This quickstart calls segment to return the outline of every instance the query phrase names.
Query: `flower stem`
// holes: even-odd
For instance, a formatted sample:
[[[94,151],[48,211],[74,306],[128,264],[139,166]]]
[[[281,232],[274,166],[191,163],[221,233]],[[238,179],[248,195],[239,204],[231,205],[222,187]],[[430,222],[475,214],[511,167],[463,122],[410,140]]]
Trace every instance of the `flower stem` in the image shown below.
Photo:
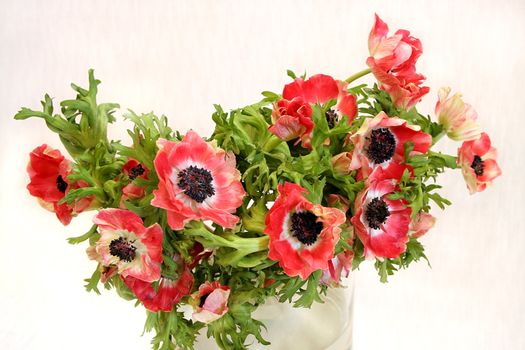
[[[356,73],[349,77],[345,80],[346,83],[350,83],[370,73],[371,73],[371,69],[368,68]]]
[[[446,131],[444,130],[442,130],[438,135],[434,136],[432,141],[432,145],[435,145],[442,137],[446,135]]]
[[[284,141],[274,135],[271,135],[266,141],[263,147],[263,150],[267,152],[271,152],[273,149],[283,142]]]

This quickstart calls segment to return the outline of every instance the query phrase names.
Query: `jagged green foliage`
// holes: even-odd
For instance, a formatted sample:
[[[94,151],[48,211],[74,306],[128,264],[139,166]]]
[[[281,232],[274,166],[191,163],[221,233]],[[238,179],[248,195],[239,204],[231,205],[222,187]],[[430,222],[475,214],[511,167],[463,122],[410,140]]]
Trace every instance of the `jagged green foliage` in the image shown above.
[[[227,112],[218,104],[212,117],[216,127],[209,140],[226,151],[234,153],[246,195],[236,214],[242,219],[235,228],[229,229],[199,221],[193,221],[177,232],[169,227],[165,211],[151,205],[154,190],[158,189],[159,179],[155,171],[155,157],[163,140],[180,141],[183,136],[169,128],[167,117],[128,111],[123,117],[133,125],[128,132],[131,141],[125,144],[107,139],[107,125],[115,120],[114,113],[118,105],[113,103],[98,104],[96,99],[98,82],[90,69],[88,90],[72,84],[77,95],[75,99],[61,102],[61,114],[53,114],[53,102],[47,93],[42,102],[43,112],[22,108],[14,118],[21,119],[36,117],[44,119],[48,127],[57,134],[73,159],[70,181],[83,184],[68,191],[62,202],[75,203],[88,198],[100,208],[126,208],[141,217],[147,227],[158,222],[163,230],[161,275],[175,281],[181,275],[179,256],[187,265],[192,263],[192,249],[197,243],[210,252],[192,271],[194,282],[191,293],[197,292],[199,285],[207,281],[217,281],[230,288],[229,309],[225,315],[207,325],[207,337],[214,337],[220,349],[248,349],[253,338],[262,344],[271,344],[262,336],[263,322],[253,318],[254,311],[269,298],[291,303],[295,307],[310,308],[314,302],[321,302],[328,286],[323,281],[323,271],[317,270],[306,279],[286,275],[280,265],[268,257],[269,238],[265,231],[265,217],[277,194],[278,185],[286,181],[298,184],[307,190],[306,197],[312,203],[327,206],[329,195],[338,195],[345,198],[350,205],[344,208],[347,217],[335,249],[335,255],[344,253],[353,254],[353,268],[357,269],[365,259],[364,245],[354,231],[349,219],[354,215],[353,201],[368,184],[353,171],[343,175],[334,168],[333,156],[344,152],[352,152],[354,146],[347,137],[355,132],[369,119],[381,112],[401,118],[431,135],[434,143],[444,134],[443,127],[413,108],[408,111],[396,109],[387,93],[374,86],[360,85],[349,87],[348,92],[356,96],[359,114],[350,122],[346,116],[329,125],[326,115],[335,104],[335,100],[312,106],[313,130],[311,134],[311,149],[303,148],[294,140],[285,142],[270,132],[274,105],[282,96],[266,90],[260,102]],[[390,195],[390,199],[403,199],[415,218],[419,212],[428,212],[432,202],[442,208],[450,203],[437,192],[441,187],[434,183],[437,176],[448,168],[456,169],[456,157],[429,150],[426,154],[413,154],[413,144],[406,142],[404,162],[413,169],[404,173],[398,184],[398,191]],[[145,331],[155,333],[152,343],[153,349],[193,349],[196,337],[205,325],[191,320],[179,307],[170,312],[147,312]],[[408,267],[411,263],[426,258],[422,244],[414,237],[410,237],[406,251],[395,259],[375,259],[375,266],[382,282],[399,269]],[[141,303],[118,275],[110,273],[98,262],[95,271],[86,281],[86,290],[100,294],[100,286],[115,290],[123,299]],[[67,239],[71,244],[88,243],[92,250],[101,235],[94,224],[85,234]],[[122,170],[131,158],[150,170],[146,177],[131,177]],[[143,188],[143,195],[137,198],[123,198],[123,189],[131,184]],[[188,295],[179,304],[191,304]],[[295,80],[296,74],[289,70],[288,75]],[[151,285],[158,290],[159,281]]]

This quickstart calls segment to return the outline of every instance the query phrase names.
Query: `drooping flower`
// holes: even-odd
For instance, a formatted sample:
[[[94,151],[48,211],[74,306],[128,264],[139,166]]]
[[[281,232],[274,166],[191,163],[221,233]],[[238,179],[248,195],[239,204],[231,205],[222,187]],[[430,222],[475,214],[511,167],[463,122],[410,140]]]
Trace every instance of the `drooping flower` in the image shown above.
[[[116,266],[118,273],[123,277],[131,276],[143,281],[148,282],[157,281],[160,277],[160,265],[162,261],[162,245],[163,233],[159,224],[155,224],[149,227],[145,227],[141,218],[131,211],[111,208],[102,210],[93,218],[93,222],[99,227],[100,237],[95,246],[95,251],[100,257],[100,262],[103,266],[110,267]]]
[[[339,226],[345,222],[345,215],[340,209],[324,207],[318,204],[313,204],[304,197],[305,189],[298,185],[287,182],[278,186],[279,195],[267,214],[265,222],[266,227],[264,231],[270,237],[268,257],[272,260],[277,261],[286,274],[290,276],[299,276],[304,280],[313,272],[320,269],[324,270],[328,268],[329,261],[333,258],[335,245],[338,241],[341,230]]]
[[[379,83],[379,87],[389,93],[392,98],[394,105],[399,108],[409,109],[417,103],[429,91],[429,87],[421,87],[420,84],[426,79],[423,75],[416,73],[415,65],[419,57],[422,53],[422,46],[420,40],[411,36],[409,31],[403,30],[399,30],[392,36],[388,37],[388,26],[376,14],[374,25],[370,33],[368,43],[370,55],[366,62],[375,76]]]
[[[155,168],[159,178],[159,187],[154,192],[154,198],[150,204],[167,210],[168,225],[175,230],[181,230],[190,220],[210,220],[226,228],[233,228],[240,219],[233,214],[242,202],[245,192],[240,181],[240,173],[236,168],[235,157],[233,153],[225,151],[217,147],[214,142],[207,143],[193,131],[189,131],[181,142],[175,142],[162,139],[157,142],[160,148],[154,161]]]
[[[496,161],[497,155],[497,150],[491,146],[491,141],[487,133],[482,133],[478,139],[464,142],[458,150],[458,164],[462,167],[462,172],[468,188],[471,194],[485,190],[492,182],[496,177],[500,176],[502,172]]]
[[[228,310],[228,300],[230,292],[230,288],[227,286],[223,286],[218,282],[211,282],[207,281],[200,286],[198,291],[192,295],[194,307],[194,312],[192,315],[193,320],[207,324],[221,318]]]
[[[439,99],[435,108],[435,113],[438,117],[439,122],[444,128],[450,138],[457,141],[465,141],[478,139],[482,131],[478,123],[476,122],[477,114],[473,107],[462,100],[461,94],[457,93],[450,97],[448,97],[451,89],[448,87],[442,87],[439,91],[438,95]]]
[[[357,235],[363,244],[365,256],[370,257],[396,258],[406,250],[406,245],[408,238],[409,227],[411,220],[411,208],[407,206],[406,200],[401,199],[393,200],[388,197],[398,189],[398,176],[393,178],[389,176],[394,173],[401,174],[406,170],[405,166],[397,165],[398,171],[392,171],[392,167],[386,171],[380,168],[376,169],[367,182],[366,187],[358,194],[354,203],[354,215],[351,220]]]
[[[342,277],[348,277],[352,268],[354,255],[354,251],[345,249],[329,261],[328,265],[328,269],[324,270],[320,282],[327,285],[334,286],[340,285]],[[339,195],[330,195],[328,199],[328,203],[331,208],[334,204],[336,208],[340,209],[345,213],[348,209],[346,203],[348,203],[347,199]],[[348,219],[347,222],[340,227],[349,233],[346,242],[349,246],[353,246],[354,236],[354,229]]]
[[[191,271],[197,264],[202,259],[209,255],[209,252],[205,252],[201,244],[197,243],[190,251],[193,261],[189,264],[185,262],[179,254],[174,254],[172,258],[178,267],[177,271],[178,275],[178,279],[173,279],[166,276],[161,276],[159,282],[145,282],[130,276],[124,277],[123,280],[128,287],[132,290],[135,295],[149,311],[156,312],[160,311],[171,312],[176,304],[184,297],[189,295],[193,287],[194,281],[193,275]],[[155,284],[159,285],[155,289]]]
[[[330,260],[328,269],[324,270],[320,282],[326,285],[332,286],[336,286],[340,284],[342,277],[348,277],[352,269],[352,265],[354,256],[354,251],[345,251],[340,253]]]
[[[425,212],[420,212],[416,217],[410,224],[409,231],[411,232],[411,236],[415,238],[419,238],[428,232],[435,224],[436,218],[430,214]]]
[[[71,172],[71,162],[64,157],[59,151],[44,144],[33,150],[30,154],[30,160],[27,169],[30,179],[30,183],[26,186],[30,194],[38,198],[40,203],[44,208],[54,212],[63,225],[68,225],[73,216],[87,209],[92,201],[92,197],[85,197],[70,204],[65,203],[59,204],[70,189],[81,187],[82,183],[70,183],[67,177]]]
[[[138,185],[133,182],[138,178],[148,179],[148,174],[149,170],[145,166],[134,159],[129,158],[122,168],[122,172],[128,177],[131,182],[127,185],[122,188],[121,204],[125,201],[129,199],[133,199],[140,198],[144,196],[145,191],[144,187]],[[123,205],[121,207],[125,208]]]
[[[153,284],[149,282],[145,282],[130,276],[122,277],[125,284],[130,288],[137,298],[137,299],[141,301],[146,309],[152,312],[157,312],[162,311],[167,312],[171,312],[176,304],[185,296],[189,295],[193,286],[193,275],[185,269],[176,281],[166,277],[161,277],[158,283],[157,289],[154,288]]]
[[[327,75],[317,74],[306,80],[297,77],[292,83],[285,85],[283,92],[283,99],[274,104],[274,109],[272,115],[273,125],[268,129],[273,133],[280,138],[286,141],[292,140],[296,138],[300,138],[303,147],[310,147],[311,132],[314,126],[312,118],[312,105],[317,103],[323,104],[331,100],[337,100],[337,104],[326,112],[326,116],[329,127],[334,127],[340,118],[346,114],[350,123],[353,120],[357,112],[357,108],[355,96],[347,92],[345,82],[338,81]]]
[[[367,119],[356,133],[349,138],[355,146],[350,167],[351,170],[361,169],[362,175],[366,178],[376,167],[386,168],[394,164],[403,162],[405,150],[404,143],[411,141],[414,145],[411,155],[416,154],[426,153],[429,149],[432,143],[432,136],[421,131],[419,126],[415,125],[410,125],[404,120],[397,117],[390,118],[384,112],[380,112],[377,116],[371,119]]]

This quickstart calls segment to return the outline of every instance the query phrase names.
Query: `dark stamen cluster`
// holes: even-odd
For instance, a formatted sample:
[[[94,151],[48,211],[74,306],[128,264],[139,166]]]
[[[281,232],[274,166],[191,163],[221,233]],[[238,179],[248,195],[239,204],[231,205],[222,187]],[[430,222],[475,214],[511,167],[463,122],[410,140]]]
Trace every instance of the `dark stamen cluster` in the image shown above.
[[[209,294],[206,294],[202,296],[201,297],[199,302],[199,306],[201,309],[204,305],[207,298],[211,293],[207,293]]]
[[[294,237],[298,239],[302,243],[306,245],[311,245],[315,243],[319,234],[320,234],[323,228],[323,223],[317,221],[317,216],[310,212],[306,211],[292,213],[291,220],[291,231]]]
[[[121,236],[120,238],[114,240],[110,242],[110,254],[117,257],[123,261],[130,262],[134,260],[136,255],[136,247],[130,242]]]
[[[208,170],[201,168],[192,165],[178,173],[178,187],[183,190],[185,194],[198,203],[202,203],[205,199],[214,195],[215,191],[212,182],[213,178]]]
[[[328,109],[325,114],[328,126],[330,129],[335,127],[336,123],[337,123],[338,117],[337,113],[332,109]]]
[[[484,172],[484,161],[477,155],[475,155],[473,161],[471,165],[471,167],[474,171],[477,177],[478,176],[482,176]]]
[[[145,170],[141,164],[138,164],[138,165],[132,168],[131,169],[128,176],[131,181],[135,180],[138,177],[144,174],[145,172]]]
[[[386,203],[383,199],[377,197],[372,199],[370,203],[367,206],[365,210],[365,218],[367,222],[369,227],[375,229],[379,229],[380,227],[386,220],[390,214],[388,207]]]
[[[66,190],[68,186],[67,182],[65,181],[61,175],[57,175],[59,176],[56,179],[56,184],[57,188],[60,192],[65,193]]]
[[[374,163],[379,164],[389,160],[393,157],[396,147],[396,141],[394,136],[391,131],[387,128],[379,128],[372,131],[369,137],[369,142],[366,151],[368,159]]]

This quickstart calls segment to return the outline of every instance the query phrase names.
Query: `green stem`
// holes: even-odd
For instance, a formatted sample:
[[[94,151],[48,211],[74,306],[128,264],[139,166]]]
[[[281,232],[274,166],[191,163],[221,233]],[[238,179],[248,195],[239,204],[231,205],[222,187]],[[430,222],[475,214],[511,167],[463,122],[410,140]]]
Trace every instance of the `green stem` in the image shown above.
[[[349,77],[345,80],[346,83],[350,83],[370,73],[371,73],[371,69],[368,68],[356,73]]]
[[[446,136],[446,131],[444,130],[442,130],[438,135],[434,136],[432,141],[432,145],[435,145],[445,134]]]
[[[263,147],[263,151],[270,152],[276,147],[282,143],[284,141],[274,135],[271,135],[267,140]]]

